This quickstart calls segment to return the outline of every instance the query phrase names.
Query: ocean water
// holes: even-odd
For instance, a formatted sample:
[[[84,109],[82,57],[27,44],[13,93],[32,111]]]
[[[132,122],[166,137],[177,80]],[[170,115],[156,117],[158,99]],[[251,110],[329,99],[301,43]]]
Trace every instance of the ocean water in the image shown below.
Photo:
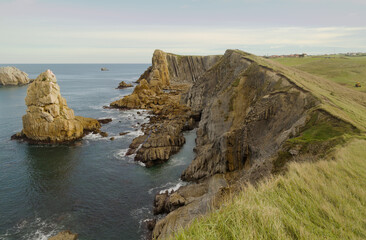
[[[79,239],[111,239],[145,239],[147,231],[144,227],[144,220],[152,217],[153,196],[158,192],[184,184],[179,178],[181,173],[194,157],[193,148],[195,144],[195,130],[185,133],[187,142],[178,154],[174,155],[167,163],[148,169],[135,162],[125,154],[132,139],[142,133],[138,127],[148,120],[148,113],[144,110],[139,115],[137,110],[122,111],[114,109],[103,109],[103,106],[132,92],[132,88],[120,90],[115,89],[122,80],[132,84],[149,65],[143,64],[28,64],[24,65],[13,65],[26,72],[33,78],[49,68],[56,74],[62,95],[67,101],[69,107],[73,109],[76,115],[97,118],[113,118],[112,122],[103,126],[102,130],[109,134],[109,138],[102,138],[98,135],[88,135],[79,144],[71,145],[37,146],[10,140],[11,135],[22,130],[22,118],[26,110],[24,99],[26,95],[27,86],[17,87],[0,87],[0,240],[28,240],[45,239],[63,230],[70,230],[79,234]],[[107,67],[110,71],[101,72],[100,67]],[[120,137],[119,132],[130,132],[126,135]],[[108,139],[112,136],[116,137],[114,141]]]

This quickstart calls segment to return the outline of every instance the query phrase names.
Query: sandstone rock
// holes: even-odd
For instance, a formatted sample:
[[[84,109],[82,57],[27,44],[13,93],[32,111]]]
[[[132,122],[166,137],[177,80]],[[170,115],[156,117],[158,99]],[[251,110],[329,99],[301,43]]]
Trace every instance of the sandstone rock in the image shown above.
[[[112,122],[112,118],[107,118],[103,119],[98,119],[97,121],[101,124],[106,124],[110,122]]]
[[[77,240],[78,238],[78,234],[75,234],[70,231],[66,230],[68,231],[65,231],[61,232],[56,235],[52,237],[48,238],[48,240]]]
[[[132,87],[134,86],[131,84],[127,84],[126,82],[122,81],[118,84],[120,85],[116,88],[118,89],[122,89]]]
[[[309,109],[317,104],[317,100],[310,94],[300,89],[288,79],[274,70],[262,67],[248,58],[244,53],[234,50],[228,50],[219,63],[201,76],[191,89],[187,101],[193,112],[201,112],[201,119],[197,133],[197,156],[181,176],[183,180],[192,181],[219,173],[224,173],[242,169],[246,166],[250,168],[254,163],[267,159],[277,152],[285,140],[289,138],[291,131],[304,123],[304,117]]]
[[[68,107],[66,101],[60,94],[60,89],[55,76],[49,69],[47,71],[39,75],[36,80],[29,85],[25,102],[27,106],[27,113],[23,117],[23,126],[22,135],[27,139],[35,143],[57,143],[73,141],[82,137],[86,132],[99,131],[100,125],[98,121],[94,119],[75,116],[73,110]]]
[[[28,84],[30,81],[27,74],[14,67],[0,67],[0,85],[12,85],[10,86],[23,85]]]

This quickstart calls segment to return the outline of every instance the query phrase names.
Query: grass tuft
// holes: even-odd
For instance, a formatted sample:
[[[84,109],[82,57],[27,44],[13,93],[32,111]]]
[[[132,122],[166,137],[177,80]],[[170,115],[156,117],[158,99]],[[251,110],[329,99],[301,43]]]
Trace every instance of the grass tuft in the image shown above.
[[[192,239],[296,239],[366,239],[366,163],[365,159],[366,153],[366,141],[361,139],[355,139],[345,146],[338,149],[335,155],[336,161],[324,160],[313,163],[308,162],[302,163],[291,163],[288,172],[284,175],[264,181],[256,187],[250,186],[231,200],[227,200],[220,209],[203,218],[196,220],[185,230],[180,231],[174,238],[179,240]]]

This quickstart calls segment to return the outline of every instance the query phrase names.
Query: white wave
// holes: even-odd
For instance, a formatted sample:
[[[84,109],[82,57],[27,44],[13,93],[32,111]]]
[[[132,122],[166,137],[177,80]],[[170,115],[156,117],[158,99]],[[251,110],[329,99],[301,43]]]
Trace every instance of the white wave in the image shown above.
[[[88,135],[87,133],[87,135],[83,137],[83,139],[88,140],[99,140],[103,138],[100,134],[89,133]]]
[[[155,187],[148,190],[148,193],[151,194],[156,190],[160,190],[159,193],[159,194],[166,193],[164,192],[168,191],[168,193],[173,193],[171,192],[176,191],[181,187],[187,185],[187,182],[183,182],[180,178],[178,181],[179,182],[169,182],[161,186]]]
[[[151,213],[150,209],[147,207],[142,207],[140,208],[131,210],[130,213],[131,216],[138,219],[140,219],[144,216],[152,214]]]
[[[116,157],[118,159],[125,159],[127,157],[126,154],[128,152],[128,148],[126,149],[121,149],[117,151],[114,155],[114,157]]]
[[[138,161],[136,161],[137,164],[143,167],[146,167],[146,164],[142,162]]]
[[[141,129],[137,129],[137,131],[133,131],[128,133],[127,135],[130,135],[136,137],[143,135],[144,135],[144,133]]]
[[[37,218],[33,221],[30,221],[24,220],[19,223],[12,228],[6,231],[6,233],[2,235],[0,233],[0,239],[8,239],[8,237],[10,237],[14,235],[22,235],[21,239],[28,240],[46,240],[55,235],[63,229],[63,226],[58,226],[58,225],[54,223],[49,221],[43,220],[41,218]],[[35,229],[29,232],[27,232],[31,229]]]

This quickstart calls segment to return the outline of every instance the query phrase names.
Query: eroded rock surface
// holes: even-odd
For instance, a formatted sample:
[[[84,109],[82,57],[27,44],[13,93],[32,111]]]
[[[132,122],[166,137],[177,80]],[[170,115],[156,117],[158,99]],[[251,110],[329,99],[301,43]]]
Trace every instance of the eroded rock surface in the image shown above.
[[[77,240],[78,238],[78,234],[75,234],[70,231],[66,230],[68,231],[65,231],[61,232],[56,235],[52,237],[48,238],[48,240]]]
[[[129,88],[130,87],[134,87],[132,86],[134,85],[130,84],[125,83],[127,82],[121,81],[118,86],[117,88],[120,89]]]
[[[9,86],[24,85],[29,83],[30,81],[29,77],[28,79],[28,74],[14,67],[0,67],[0,85]]]
[[[143,73],[138,81],[139,83],[131,94],[110,104],[111,107],[123,109],[150,109],[154,115],[150,120],[150,122],[143,127],[144,135],[136,138],[131,144],[127,154],[132,154],[136,153],[135,160],[143,162],[148,167],[167,161],[171,155],[177,153],[185,142],[182,131],[192,129],[196,121],[195,114],[185,105],[183,100],[187,94],[190,87],[199,75],[203,73],[220,59],[220,56],[210,56],[202,57],[182,56],[166,53],[160,50],[155,50],[152,60],[152,65]]]
[[[60,143],[73,141],[80,138],[87,132],[98,132],[100,128],[99,122],[95,119],[78,116],[74,116],[73,110],[68,107],[66,101],[60,94],[60,88],[57,82],[56,77],[49,69],[47,71],[39,75],[36,80],[29,85],[25,102],[27,106],[26,115],[23,116],[23,129],[20,135],[25,137],[26,139],[35,143]]]
[[[246,57],[244,53],[233,50],[228,50],[219,64],[207,71],[192,87],[188,97],[188,105],[195,111],[202,112],[201,119],[197,133],[197,156],[181,176],[183,180],[195,180],[219,173],[224,173],[251,167],[253,163],[267,159],[277,152],[284,141],[298,132],[300,126],[305,124],[308,110],[320,103],[312,95],[298,87],[282,75],[259,65]]]

